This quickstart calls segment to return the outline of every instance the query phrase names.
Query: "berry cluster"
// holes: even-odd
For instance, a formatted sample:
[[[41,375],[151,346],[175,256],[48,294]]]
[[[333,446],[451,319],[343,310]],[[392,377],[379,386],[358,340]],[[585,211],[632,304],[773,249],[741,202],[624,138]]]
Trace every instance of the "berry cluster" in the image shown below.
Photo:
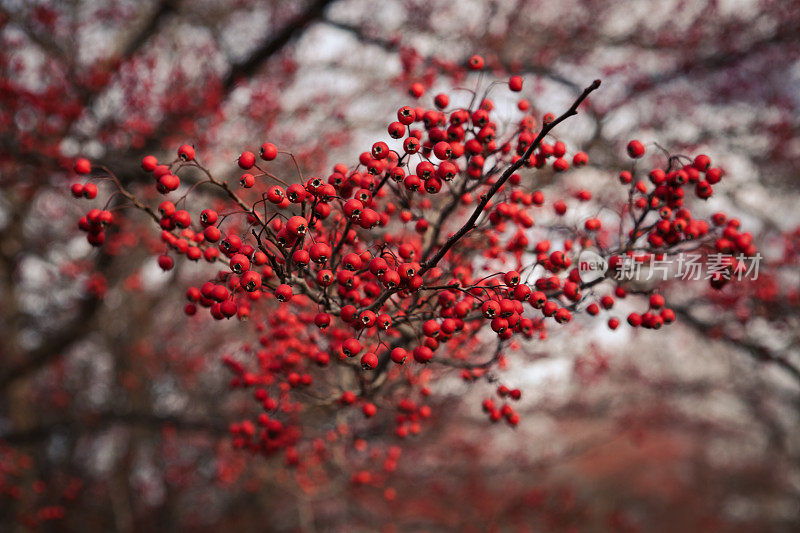
[[[694,216],[684,204],[684,191],[693,184],[697,198],[708,199],[723,173],[702,155],[683,163],[683,156],[667,156],[666,167],[650,170],[647,181],[636,178],[636,166],[619,174],[629,198],[617,227],[605,227],[598,215],[571,226],[565,222],[571,209],[563,197],[551,202],[553,222],[548,223],[545,194],[533,186],[537,171],[556,175],[589,164],[589,156],[551,137],[551,130],[575,113],[599,83],[595,81],[561,117],[547,112],[539,120],[527,100],[520,101],[521,116],[510,131],[501,127],[487,92],[466,107],[451,106],[448,94],[436,95],[433,108],[407,105],[399,109],[387,129],[390,139],[375,142],[353,166],[337,163],[327,177],[282,179],[275,160],[284,153],[271,143],[263,143],[257,153],[244,150],[236,161],[242,173],[230,180],[220,179],[199,163],[194,147],[182,145],[174,161],[165,164],[148,154],[141,167],[153,176],[155,190],[164,197],[186,188],[179,200],[164,199],[155,211],[131,193],[109,172],[120,193],[159,224],[163,249],[157,260],[162,270],[174,269],[176,256],[218,265],[215,274],[186,289],[186,315],[194,315],[203,309],[215,319],[251,319],[259,339],[222,359],[233,375],[230,387],[251,389],[261,412],[230,427],[235,446],[267,455],[283,450],[289,464],[300,465],[322,445],[304,447],[303,413],[308,404],[339,410],[357,407],[363,417],[373,420],[380,411],[397,410],[393,431],[400,439],[419,432],[432,410],[425,403],[433,367],[459,367],[465,380],[491,379],[491,370],[504,362],[504,340],[545,338],[549,328],[570,323],[577,312],[592,316],[614,307],[614,297],[595,292],[601,282],[613,286],[616,298],[626,297],[625,288],[612,275],[626,256],[642,260],[688,242],[710,249],[754,252],[751,236],[738,233],[738,223],[716,214],[712,224]],[[656,329],[676,319],[661,295],[652,294],[647,313],[628,315],[628,324]],[[612,267],[607,276],[583,282],[575,263],[579,252],[597,247]],[[110,211],[93,209],[79,222],[93,245],[103,244],[103,226],[115,223]],[[491,398],[482,403],[491,420],[517,425],[521,419],[508,402],[498,407]],[[176,208],[203,185],[213,194],[192,211]],[[92,183],[73,185],[73,194],[91,199],[98,192]],[[627,153],[636,161],[645,154],[644,144],[631,140]],[[498,396],[518,401],[521,391],[499,387]],[[582,189],[573,196],[581,204],[592,200],[591,192]],[[511,91],[522,91],[522,79],[514,75],[507,84]],[[89,161],[78,160],[76,172],[91,173]],[[484,61],[478,55],[469,60],[470,68],[481,70]],[[370,472],[361,472],[357,482],[367,484]],[[420,97],[425,89],[412,85],[410,93]],[[620,320],[612,316],[607,325],[616,330]],[[628,235],[611,246],[611,235]],[[192,184],[189,171],[202,177]]]
[[[510,404],[505,402],[498,408],[493,398],[489,397],[484,399],[482,403],[482,408],[488,415],[490,421],[497,422],[503,419],[511,426],[517,426],[520,421],[520,417]],[[521,400],[522,394],[519,389],[509,389],[506,385],[502,385],[497,388],[496,395],[502,399],[509,398],[516,401]]]

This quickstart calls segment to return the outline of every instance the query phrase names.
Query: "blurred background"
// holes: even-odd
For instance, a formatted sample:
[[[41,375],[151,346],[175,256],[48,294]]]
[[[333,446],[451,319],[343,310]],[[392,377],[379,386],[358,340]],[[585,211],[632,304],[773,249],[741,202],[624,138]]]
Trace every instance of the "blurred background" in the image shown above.
[[[200,0],[62,1],[0,0],[0,530],[109,531],[703,531],[797,531],[800,527],[800,223],[798,175],[800,171],[800,3],[786,0],[385,0]],[[72,158],[81,155],[114,169],[122,182],[134,189],[147,177],[138,167],[145,153],[172,160],[176,146],[189,141],[209,167],[229,173],[238,154],[267,140],[293,151],[307,175],[327,173],[337,161],[352,161],[384,133],[397,108],[410,103],[408,84],[421,81],[429,88],[421,103],[430,107],[432,94],[478,81],[461,68],[474,52],[487,58],[485,81],[523,75],[526,96],[540,109],[560,113],[593,78],[604,80],[585,112],[558,130],[560,138],[589,153],[594,169],[543,185],[544,192],[589,188],[599,202],[612,199],[613,180],[625,163],[623,146],[633,138],[677,152],[706,153],[728,172],[706,211],[727,210],[740,218],[765,256],[758,279],[712,294],[702,285],[667,288],[679,324],[658,332],[576,323],[577,333],[556,335],[525,348],[525,361],[511,359],[502,379],[523,391],[520,427],[490,426],[479,407],[493,385],[463,382],[455,369],[441,376],[430,399],[436,418],[420,435],[403,444],[403,456],[385,487],[353,487],[348,480],[354,464],[391,452],[391,433],[358,443],[321,478],[288,470],[282,458],[258,458],[231,449],[228,424],[253,404],[249,393],[227,393],[229,375],[219,362],[232,343],[254,333],[240,324],[187,320],[179,311],[192,266],[163,274],[156,265],[157,232],[121,231],[100,251],[91,250],[75,225],[85,206],[69,197]],[[497,95],[498,113],[511,116],[517,102]]]

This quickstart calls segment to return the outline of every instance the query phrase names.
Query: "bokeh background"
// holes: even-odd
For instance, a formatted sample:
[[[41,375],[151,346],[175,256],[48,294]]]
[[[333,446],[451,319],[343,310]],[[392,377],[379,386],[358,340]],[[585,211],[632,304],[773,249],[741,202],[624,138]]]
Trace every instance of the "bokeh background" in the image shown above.
[[[800,526],[800,224],[798,176],[800,169],[800,3],[784,0],[312,0],[198,0],[64,1],[0,0],[0,530],[149,531],[797,531]],[[84,205],[68,197],[72,158],[81,155],[110,167],[131,188],[147,177],[138,167],[145,153],[171,159],[177,145],[190,141],[210,168],[229,173],[238,154],[267,140],[294,152],[307,174],[326,173],[336,161],[351,161],[380,138],[398,107],[413,102],[405,89],[418,80],[429,88],[421,103],[456,85],[475,86],[478,74],[464,74],[463,63],[475,52],[487,58],[483,82],[520,74],[537,109],[562,111],[593,78],[604,80],[587,110],[559,130],[559,137],[589,153],[594,169],[542,184],[544,192],[588,188],[599,201],[611,198],[612,179],[625,163],[623,147],[631,137],[678,152],[705,152],[728,173],[706,210],[730,210],[754,234],[765,259],[758,280],[713,295],[702,285],[669,288],[679,323],[663,331],[608,330],[602,322],[528,346],[525,361],[510,360],[503,379],[523,390],[520,427],[490,426],[479,407],[493,385],[464,383],[456,370],[442,377],[429,401],[438,415],[425,431],[406,444],[390,488],[352,488],[348,476],[363,453],[358,443],[322,480],[295,475],[280,458],[256,458],[231,449],[228,424],[250,404],[248,394],[231,394],[220,358],[245,333],[241,324],[187,320],[178,312],[192,267],[160,273],[151,240],[123,232],[101,251],[91,250],[75,227]],[[516,101],[498,89],[498,110],[511,116]],[[394,445],[391,436],[370,436],[370,451]]]

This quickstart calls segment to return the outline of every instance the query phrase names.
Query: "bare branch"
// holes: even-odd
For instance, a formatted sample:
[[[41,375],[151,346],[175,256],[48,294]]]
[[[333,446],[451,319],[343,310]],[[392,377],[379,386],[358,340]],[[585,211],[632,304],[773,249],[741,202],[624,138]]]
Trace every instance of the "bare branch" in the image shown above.
[[[66,432],[70,433],[81,434],[97,431],[119,424],[160,431],[163,427],[171,427],[181,431],[200,432],[222,437],[229,434],[225,423],[220,421],[201,419],[182,418],[178,416],[166,415],[144,412],[106,412],[87,415],[84,419],[77,419],[45,423],[30,429],[0,434],[0,441],[12,444],[27,444],[48,439],[54,434]]]
[[[775,353],[767,347],[745,339],[734,338],[724,333],[720,339],[732,346],[743,350],[760,362],[773,363],[780,367],[793,377],[800,384],[800,367],[787,359]],[[673,307],[673,310],[681,317],[681,321],[689,325],[700,332],[706,333],[717,325],[715,324],[703,321],[692,314],[687,308],[679,307]]]
[[[313,22],[321,18],[327,6],[335,0],[315,0],[302,12],[290,20],[274,35],[261,44],[255,51],[242,61],[233,65],[222,83],[224,90],[228,93],[241,79],[253,76],[263,63],[277,53],[294,38],[298,36]]]

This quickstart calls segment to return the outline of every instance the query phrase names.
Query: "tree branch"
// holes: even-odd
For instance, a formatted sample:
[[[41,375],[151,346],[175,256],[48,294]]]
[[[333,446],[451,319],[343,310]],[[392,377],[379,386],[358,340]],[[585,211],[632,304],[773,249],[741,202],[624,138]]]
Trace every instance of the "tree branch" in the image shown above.
[[[289,21],[273,36],[264,42],[244,60],[233,65],[221,84],[225,92],[229,92],[240,79],[253,76],[263,63],[279,51],[290,41],[297,36],[309,25],[322,17],[327,6],[335,0],[314,0],[307,8]]]
[[[103,429],[116,424],[121,424],[158,430],[165,426],[169,426],[179,430],[198,432],[206,432],[213,435],[224,436],[228,435],[228,430],[224,421],[219,421],[200,419],[190,419],[169,415],[161,415],[144,412],[107,412],[86,415],[85,419],[77,419],[44,423],[30,429],[5,433],[0,433],[0,440],[9,444],[27,444],[45,440],[55,433],[66,432],[86,433]]]
[[[792,378],[800,384],[800,367],[782,356],[775,354],[767,347],[748,340],[735,338],[723,333],[720,339],[732,346],[743,350],[756,360],[767,363],[773,363],[785,370]],[[681,321],[689,325],[698,331],[706,333],[718,325],[703,321],[692,314],[688,309],[680,307],[673,307],[673,310],[681,317]]]
[[[132,34],[124,45],[120,46],[119,51],[116,57],[124,59],[133,56],[149,39],[156,31],[162,19],[167,15],[175,11],[178,4],[178,0],[162,0],[157,8],[144,22],[139,29]]]
[[[60,354],[91,330],[90,326],[91,318],[100,307],[100,300],[93,297],[87,297],[82,300],[74,320],[45,340],[38,348],[26,353],[22,362],[0,374],[0,390],[4,390],[13,382],[35,371]]]

